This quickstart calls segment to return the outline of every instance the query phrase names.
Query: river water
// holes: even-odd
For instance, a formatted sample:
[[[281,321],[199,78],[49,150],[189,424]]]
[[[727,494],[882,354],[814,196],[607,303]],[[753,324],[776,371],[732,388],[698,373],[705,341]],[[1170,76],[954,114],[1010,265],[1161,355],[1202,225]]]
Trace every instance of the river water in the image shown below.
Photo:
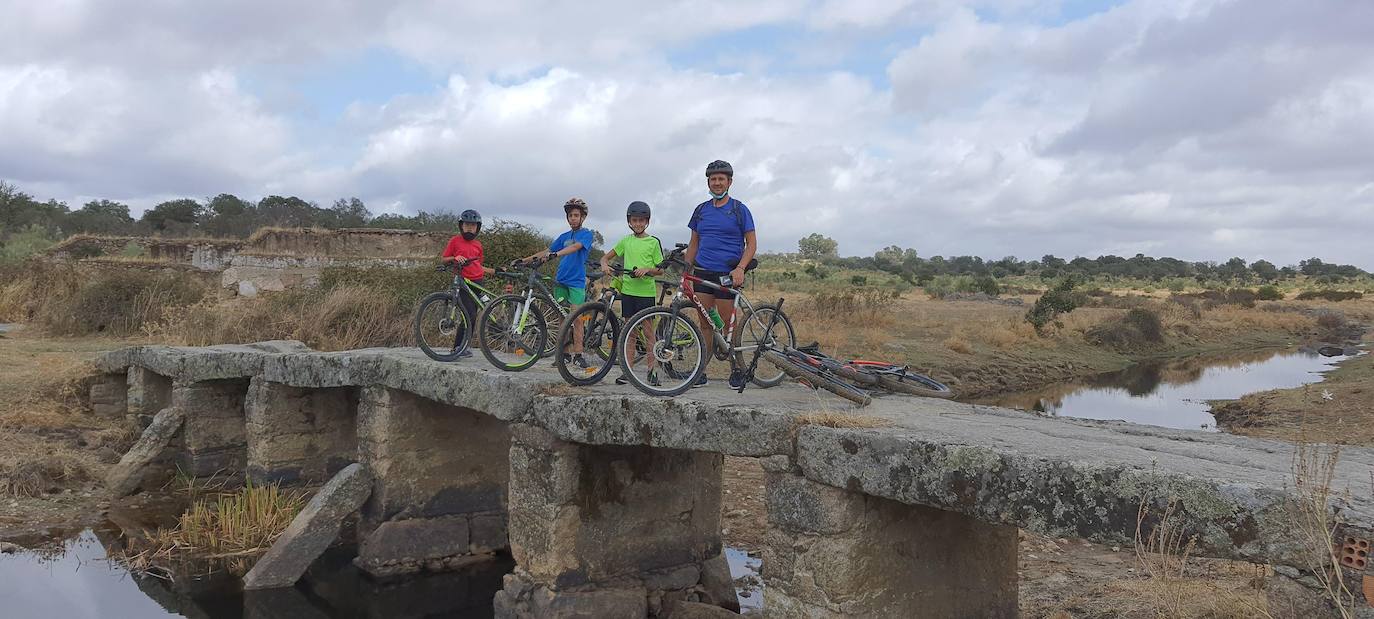
[[[1216,430],[1208,400],[1236,399],[1246,394],[1273,389],[1292,388],[1319,382],[1324,378],[1322,373],[1350,356],[1325,357],[1314,353],[1291,350],[1269,350],[1255,352],[1208,355],[1176,360],[1141,363],[1123,370],[1024,392],[1004,394],[971,400],[975,403],[1043,412],[1056,416],[1123,421],[1182,429]]]
[[[253,617],[258,619],[375,618],[492,618],[491,599],[515,564],[507,555],[457,571],[416,576],[384,582],[367,579],[349,562],[353,553],[343,549],[318,561],[296,587],[262,592],[241,593],[238,579],[222,573],[201,576],[191,572],[175,575],[174,580],[134,574],[107,557],[107,550],[122,547],[117,527],[89,530],[43,550],[0,554],[0,619],[80,619],[185,617],[219,619]],[[726,552],[733,576],[740,578],[740,602],[745,609],[761,609],[762,597],[758,577],[759,559],[729,547]]]

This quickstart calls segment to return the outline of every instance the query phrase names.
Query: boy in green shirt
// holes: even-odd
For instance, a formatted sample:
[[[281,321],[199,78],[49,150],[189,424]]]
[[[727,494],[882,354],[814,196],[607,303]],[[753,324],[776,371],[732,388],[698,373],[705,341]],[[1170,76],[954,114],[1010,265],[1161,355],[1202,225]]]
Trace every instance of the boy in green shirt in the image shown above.
[[[634,234],[625,236],[609,251],[600,260],[602,272],[610,273],[609,263],[613,258],[620,257],[626,270],[631,271],[623,280],[620,297],[622,318],[627,320],[637,312],[653,306],[657,292],[657,286],[653,276],[663,273],[657,266],[663,259],[661,244],[657,238],[646,233],[652,212],[648,204],[637,200],[627,206],[627,224]],[[651,384],[659,385],[654,355],[646,355],[649,370],[648,379]],[[651,351],[654,345],[653,332],[645,332],[643,348]],[[624,346],[637,346],[638,334],[631,334]],[[627,384],[627,379],[623,375],[616,380],[616,384]]]

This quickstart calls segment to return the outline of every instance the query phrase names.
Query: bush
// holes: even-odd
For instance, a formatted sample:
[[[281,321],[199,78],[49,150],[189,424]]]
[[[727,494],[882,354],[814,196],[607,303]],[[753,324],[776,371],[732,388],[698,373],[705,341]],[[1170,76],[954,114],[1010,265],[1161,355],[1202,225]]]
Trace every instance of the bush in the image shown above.
[[[1089,330],[1086,335],[1088,340],[1096,344],[1121,349],[1132,349],[1163,342],[1164,338],[1162,321],[1155,311],[1144,308],[1138,308],[1128,311],[1123,317],[1096,326]]]
[[[430,267],[398,268],[384,267],[351,268],[345,267],[329,267],[321,270],[319,289],[327,291],[348,287],[365,288],[381,294],[401,306],[412,307],[424,296],[431,292],[446,289],[451,282],[451,275],[445,272],[436,272]]]
[[[83,272],[81,276],[61,283],[40,304],[32,318],[55,334],[74,335],[101,333],[124,335],[140,332],[144,327],[160,323],[172,308],[188,306],[202,300],[210,291],[210,286],[197,274],[178,272],[156,272],[133,269],[110,269]]]
[[[1044,328],[1049,324],[1057,321],[1057,317],[1061,314],[1070,312],[1080,305],[1080,297],[1074,293],[1076,282],[1071,278],[1065,278],[1039,298],[1025,316],[1025,320],[1033,325],[1038,334],[1043,334]]]
[[[1001,288],[996,279],[990,276],[983,276],[976,279],[973,284],[976,292],[981,292],[989,296],[996,297],[1001,293]]]
[[[852,285],[857,287],[861,287],[867,285],[867,277],[863,275],[853,275],[850,280]]]
[[[811,300],[815,312],[819,315],[838,315],[873,314],[890,310],[900,295],[895,291],[874,287],[869,288],[826,289],[815,293]]]
[[[1345,316],[1341,311],[1318,311],[1316,318],[1317,325],[1324,335],[1331,336],[1336,336],[1346,329],[1347,325],[1347,320]]]
[[[1296,296],[1296,300],[1324,300],[1336,302],[1362,298],[1363,293],[1356,291],[1324,290],[1308,290],[1301,293]]]
[[[1276,300],[1282,300],[1284,295],[1275,285],[1263,285],[1256,291],[1256,298],[1259,300],[1271,301]]]
[[[829,271],[822,266],[819,266],[815,264],[807,264],[804,270],[806,274],[817,280],[821,280],[826,279],[829,275]]]

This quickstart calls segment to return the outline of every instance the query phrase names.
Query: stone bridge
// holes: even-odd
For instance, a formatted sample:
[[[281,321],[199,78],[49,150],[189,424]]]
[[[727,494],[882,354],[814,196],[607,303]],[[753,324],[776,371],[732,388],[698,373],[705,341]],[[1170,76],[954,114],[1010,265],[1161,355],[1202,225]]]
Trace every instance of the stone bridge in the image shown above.
[[[498,617],[665,617],[677,609],[738,608],[721,548],[722,455],[760,457],[765,471],[769,532],[764,555],[765,603],[770,616],[1013,617],[1017,611],[1017,529],[1124,546],[1134,542],[1142,503],[1151,508],[1147,529],[1172,500],[1182,530],[1196,537],[1197,554],[1275,565],[1269,588],[1273,616],[1309,616],[1319,612],[1312,545],[1303,543],[1293,512],[1294,447],[1283,443],[1122,423],[1050,418],[1002,409],[902,396],[881,397],[863,410],[796,385],[739,393],[712,386],[675,399],[652,399],[625,387],[568,388],[550,369],[505,374],[472,362],[441,365],[408,348],[315,353],[295,341],[198,348],[143,346],[103,354],[91,399],[98,415],[127,415],[146,428],[142,439],[110,474],[111,489],[120,495],[153,485],[171,463],[196,475],[236,473],[256,482],[327,485],[244,582],[247,589],[288,585],[337,537],[357,544],[357,565],[375,575],[454,568],[506,551],[518,565],[494,600]],[[1374,517],[1370,486],[1374,452],[1346,448],[1335,471],[1332,507],[1341,521],[1337,543],[1347,540],[1344,575],[1362,608],[1365,563]],[[828,427],[816,413],[881,419],[880,427]]]

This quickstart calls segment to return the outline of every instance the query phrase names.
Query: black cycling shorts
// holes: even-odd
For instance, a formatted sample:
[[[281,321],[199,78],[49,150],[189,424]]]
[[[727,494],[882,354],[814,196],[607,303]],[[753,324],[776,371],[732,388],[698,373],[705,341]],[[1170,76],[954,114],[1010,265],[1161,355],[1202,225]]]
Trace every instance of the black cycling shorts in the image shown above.
[[[722,279],[730,275],[728,272],[720,272],[704,270],[698,267],[694,267],[693,275],[711,283],[720,284]],[[736,294],[729,289],[718,290],[702,286],[695,287],[695,292],[699,294],[708,294],[719,300],[733,300]]]
[[[627,320],[636,313],[655,305],[655,297],[643,297],[623,295],[620,298],[621,318]]]

